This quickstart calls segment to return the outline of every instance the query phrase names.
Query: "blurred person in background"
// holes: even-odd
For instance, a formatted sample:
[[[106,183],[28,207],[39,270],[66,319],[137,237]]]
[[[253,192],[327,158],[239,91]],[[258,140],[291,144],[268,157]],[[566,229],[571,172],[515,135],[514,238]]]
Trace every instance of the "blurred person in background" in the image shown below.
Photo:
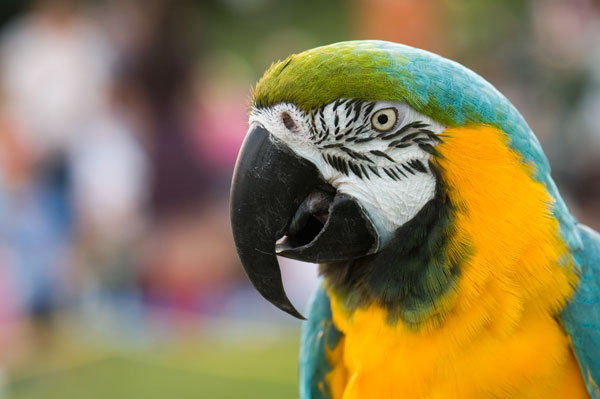
[[[25,12],[7,19],[0,36],[0,363],[25,333],[13,320],[52,315],[67,304],[76,304],[75,333],[92,329],[101,343],[126,334],[133,345],[158,332],[157,324],[173,338],[179,325],[211,326],[215,315],[239,320],[278,320],[273,332],[287,321],[251,288],[236,257],[229,225],[228,194],[233,165],[247,128],[247,103],[250,87],[271,62],[304,49],[341,40],[371,38],[396,41],[431,50],[471,66],[500,88],[524,113],[549,154],[562,193],[573,192],[570,204],[586,212],[579,218],[598,228],[588,217],[600,209],[590,192],[598,186],[595,117],[598,113],[597,81],[598,4],[590,0],[541,0],[498,2],[461,2],[405,0],[306,1],[164,0],[35,0]],[[299,293],[290,292],[294,302],[302,303],[316,280],[316,269],[304,263],[284,266],[284,280]]]
[[[12,361],[14,357],[18,355],[13,349],[24,329],[21,321],[24,314],[23,294],[19,291],[17,263],[15,260],[16,250],[11,246],[12,234],[9,223],[9,213],[11,209],[12,193],[16,190],[28,173],[29,162],[30,158],[26,150],[20,143],[13,124],[6,116],[1,105],[3,101],[0,97],[0,398],[4,390],[3,383],[5,382],[3,378],[4,366]]]
[[[130,6],[137,7],[139,34],[132,40],[125,41],[128,45],[119,68],[135,97],[140,100],[149,150],[152,180],[150,192],[150,209],[152,216],[152,229],[146,237],[146,248],[142,255],[141,288],[151,311],[158,310],[164,315],[168,312],[184,322],[189,318],[193,324],[200,314],[214,314],[222,312],[230,280],[241,278],[231,241],[227,216],[228,174],[224,179],[222,168],[209,161],[215,159],[215,151],[208,157],[209,151],[203,145],[205,137],[214,137],[219,134],[203,117],[194,98],[199,95],[194,80],[196,69],[201,67],[203,61],[202,26],[184,21],[198,20],[200,10],[191,2],[176,2],[154,0],[149,2],[131,1]],[[234,158],[233,154],[227,166],[230,170]],[[229,150],[213,148],[218,153]]]
[[[20,169],[5,193],[2,226],[2,241],[12,255],[10,264],[27,314],[46,320],[58,309],[83,301],[85,314],[95,314],[89,319],[101,322],[102,318],[97,305],[105,298],[118,299],[111,307],[112,311],[124,308],[121,300],[135,294],[131,245],[142,223],[148,178],[146,156],[135,136],[134,128],[128,122],[114,80],[115,52],[106,34],[80,2],[65,0],[43,0],[35,3],[31,10],[5,28],[0,43],[0,75],[3,99],[2,110],[5,120],[3,134],[12,138],[18,151],[7,147],[9,153],[24,154],[19,168],[7,166],[6,171]]]
[[[71,181],[66,153],[90,119],[105,100],[105,89],[108,79],[110,59],[102,36],[86,19],[82,18],[70,1],[44,0],[36,3],[30,12],[5,28],[0,43],[0,67],[4,114],[14,128],[15,140],[27,155],[28,163],[18,181],[7,194],[6,218],[3,224],[6,242],[14,252],[14,267],[27,312],[36,316],[45,316],[67,298],[69,278],[64,275],[68,272],[69,258],[68,247],[72,240],[73,217],[70,199]]]
[[[139,273],[137,253],[148,218],[147,208],[149,185],[149,171],[148,158],[134,123],[129,118],[127,104],[120,95],[118,85],[112,91],[105,106],[91,118],[69,149],[68,162],[71,172],[71,196],[76,217],[76,226],[73,265],[73,275],[79,278],[79,294],[82,298],[88,326],[94,326],[103,329],[111,329],[117,325],[125,329],[131,320],[138,324],[141,316],[141,299],[139,295],[137,273]]]

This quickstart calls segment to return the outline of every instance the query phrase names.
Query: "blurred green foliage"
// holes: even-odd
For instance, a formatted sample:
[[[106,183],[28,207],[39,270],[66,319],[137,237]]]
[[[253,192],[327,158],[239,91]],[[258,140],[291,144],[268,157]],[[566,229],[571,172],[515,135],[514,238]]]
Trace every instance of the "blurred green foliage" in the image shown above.
[[[319,0],[307,0],[303,1],[285,0],[209,0],[200,2],[189,2],[188,7],[195,9],[200,28],[196,32],[198,41],[207,45],[210,52],[219,51],[228,51],[241,55],[251,63],[257,78],[273,61],[284,58],[292,52],[299,52],[311,47],[350,39],[352,28],[350,24],[353,3],[342,0],[333,0],[324,2]],[[269,48],[275,54],[264,54],[264,48]],[[188,8],[185,15],[193,17]],[[266,61],[265,56],[275,57]],[[181,10],[186,10],[184,5]]]
[[[444,3],[450,13],[448,20],[450,32],[453,40],[453,46],[461,52],[460,56],[473,56],[479,54],[491,54],[498,46],[519,45],[519,39],[523,40],[529,33],[531,13],[529,11],[531,1],[521,0],[507,0],[495,2],[476,0],[464,0],[460,2],[448,1]]]

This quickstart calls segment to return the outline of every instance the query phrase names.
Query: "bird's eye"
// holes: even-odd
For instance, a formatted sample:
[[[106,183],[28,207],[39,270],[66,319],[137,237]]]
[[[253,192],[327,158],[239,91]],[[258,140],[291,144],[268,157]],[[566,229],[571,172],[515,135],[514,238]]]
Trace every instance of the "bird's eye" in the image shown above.
[[[397,110],[394,108],[386,108],[377,111],[373,115],[371,119],[372,126],[377,130],[383,132],[391,130],[396,124],[397,118]]]

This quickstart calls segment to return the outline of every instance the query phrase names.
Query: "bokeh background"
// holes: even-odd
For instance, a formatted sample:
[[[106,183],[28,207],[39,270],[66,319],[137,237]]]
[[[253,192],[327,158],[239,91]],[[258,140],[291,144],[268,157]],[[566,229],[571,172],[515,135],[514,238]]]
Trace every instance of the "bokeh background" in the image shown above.
[[[229,224],[228,193],[235,158],[245,133],[250,88],[272,62],[309,47],[350,39],[386,39],[428,49],[465,64],[492,82],[519,108],[537,134],[553,165],[553,174],[569,206],[579,219],[599,230],[600,221],[600,2],[589,0],[508,0],[504,1],[398,0],[179,0],[2,0],[0,7],[0,398],[297,398],[297,354],[300,323],[268,304],[250,287],[234,251]],[[293,301],[302,309],[317,281],[316,266],[282,260],[285,284]]]

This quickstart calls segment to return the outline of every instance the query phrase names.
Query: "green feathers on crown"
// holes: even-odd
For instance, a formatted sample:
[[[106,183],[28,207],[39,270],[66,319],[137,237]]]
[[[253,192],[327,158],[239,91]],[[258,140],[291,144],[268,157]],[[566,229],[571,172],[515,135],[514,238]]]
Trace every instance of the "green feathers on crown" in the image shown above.
[[[290,102],[307,111],[344,97],[366,100],[381,100],[398,101],[397,82],[385,71],[391,68],[394,61],[398,63],[409,63],[408,59],[398,53],[393,61],[387,52],[365,42],[347,42],[313,49],[291,56],[280,62],[273,64],[258,83],[254,93],[255,104],[260,107],[273,105],[282,102]]]
[[[370,101],[398,101],[407,103],[419,111],[446,125],[452,126],[461,125],[469,121],[496,124],[515,117],[524,123],[512,105],[492,86],[476,74],[461,65],[426,51],[394,43],[379,41],[354,41],[338,43],[305,51],[272,65],[258,83],[254,92],[254,104],[260,108],[283,102],[293,103],[302,109],[307,111],[341,98],[355,98]]]

